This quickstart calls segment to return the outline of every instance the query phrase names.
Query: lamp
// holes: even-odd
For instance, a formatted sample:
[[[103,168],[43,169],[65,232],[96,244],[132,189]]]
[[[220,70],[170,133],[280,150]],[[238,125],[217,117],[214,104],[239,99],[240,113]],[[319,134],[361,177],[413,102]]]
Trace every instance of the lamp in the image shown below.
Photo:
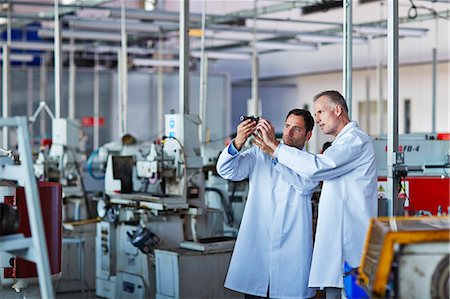
[[[16,53],[12,53],[9,55],[10,61],[21,62],[29,62],[33,61],[34,57],[33,55],[29,54],[22,54]],[[0,53],[0,60],[3,60],[3,55],[4,54]]]
[[[366,25],[368,26],[354,26],[352,30],[361,34],[376,35],[387,35],[387,28],[385,27],[370,26]],[[412,28],[402,27],[404,28],[399,28],[399,35],[401,36],[420,37],[425,35],[428,31],[428,29],[418,28]]]
[[[91,40],[110,41],[114,41],[118,42],[122,40],[120,34],[115,33],[101,32],[79,31],[62,30],[61,34],[63,38],[70,38],[86,40]],[[54,38],[54,30],[38,30],[38,36],[44,38]]]
[[[208,58],[217,59],[238,60],[248,60],[252,57],[251,56],[250,54],[242,53],[222,52],[214,51],[205,51],[206,57]],[[192,57],[200,58],[201,56],[201,52],[199,51],[192,51],[191,54]]]
[[[268,42],[256,42],[256,45],[255,45],[257,49],[262,49],[283,50],[317,50],[317,45],[313,44],[305,44],[295,43],[283,42],[285,43],[279,42],[270,42],[266,41]]]
[[[179,67],[179,61],[177,60],[166,60],[150,59],[138,58],[134,58],[133,61],[133,65],[138,66],[148,67],[152,66],[173,67]]]
[[[297,38],[301,41],[307,42],[326,43],[341,43],[343,42],[343,38],[342,36],[334,35],[330,35],[310,34],[300,34],[302,35],[297,35]],[[361,44],[366,43],[366,39],[361,37],[353,37],[352,40],[354,44]]]

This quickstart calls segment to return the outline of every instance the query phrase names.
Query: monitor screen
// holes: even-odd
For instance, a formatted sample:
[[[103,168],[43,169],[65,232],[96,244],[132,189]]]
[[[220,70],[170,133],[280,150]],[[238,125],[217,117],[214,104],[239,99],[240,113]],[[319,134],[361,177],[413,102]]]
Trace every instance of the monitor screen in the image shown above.
[[[134,156],[112,156],[113,178],[121,181],[121,193],[131,193],[133,190],[132,177],[132,173],[134,161]]]

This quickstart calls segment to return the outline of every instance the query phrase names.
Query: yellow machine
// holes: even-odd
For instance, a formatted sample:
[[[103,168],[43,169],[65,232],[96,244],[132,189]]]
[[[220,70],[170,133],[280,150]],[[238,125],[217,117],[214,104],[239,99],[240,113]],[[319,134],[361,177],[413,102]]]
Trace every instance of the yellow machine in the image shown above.
[[[449,298],[449,279],[450,267],[449,263],[450,247],[449,241],[450,237],[450,217],[382,217],[371,220],[369,231],[360,267],[358,271],[358,279],[359,283],[371,297],[390,298]]]

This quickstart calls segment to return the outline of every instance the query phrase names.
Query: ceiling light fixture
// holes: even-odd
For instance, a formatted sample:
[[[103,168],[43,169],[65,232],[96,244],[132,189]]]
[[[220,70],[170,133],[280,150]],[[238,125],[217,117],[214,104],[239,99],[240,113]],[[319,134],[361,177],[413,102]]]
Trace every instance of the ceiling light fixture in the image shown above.
[[[387,35],[387,28],[385,27],[369,26],[353,26],[353,31],[361,34],[376,35]],[[428,31],[428,29],[418,28],[410,28],[402,27],[404,28],[399,28],[399,36],[420,37],[425,35]]]
[[[206,57],[212,59],[236,60],[247,60],[251,59],[251,55],[250,54],[242,53],[220,52],[216,51],[205,51]],[[192,51],[191,54],[192,57],[200,58],[201,56],[201,52],[199,51]]]
[[[138,58],[134,58],[133,61],[133,65],[138,66],[147,67],[151,67],[151,66],[155,67],[159,66],[166,67],[179,67],[179,61],[177,60],[164,60],[152,59]]]
[[[266,41],[268,42],[256,42],[256,48],[259,49],[283,50],[304,51],[310,51],[317,50],[317,45],[313,44],[305,44],[284,42],[272,42]]]
[[[29,62],[33,61],[34,57],[33,55],[29,54],[23,54],[15,53],[11,53],[9,57],[10,61],[17,62]],[[4,54],[0,53],[0,60],[3,60],[3,55]]]
[[[309,34],[300,34],[302,35],[297,35],[297,38],[301,41],[307,42],[326,43],[342,43],[343,41],[343,37],[341,36],[335,35],[331,35]],[[360,37],[354,37],[352,38],[353,44],[362,44],[366,43],[367,39]]]

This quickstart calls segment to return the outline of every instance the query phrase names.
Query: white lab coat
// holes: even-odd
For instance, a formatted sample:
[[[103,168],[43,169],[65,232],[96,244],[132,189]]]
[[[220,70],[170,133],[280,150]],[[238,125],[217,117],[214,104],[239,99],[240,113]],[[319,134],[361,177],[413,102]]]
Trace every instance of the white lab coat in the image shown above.
[[[284,145],[279,145],[274,154],[280,163],[289,167],[306,179],[319,180],[324,181],[320,198],[317,229],[309,282],[309,287],[343,287],[343,263],[347,262],[353,267],[357,267],[360,263],[362,253],[370,218],[377,216],[377,181],[374,149],[372,139],[358,127],[355,122],[349,122],[336,137],[331,146],[322,154],[316,155]]]
[[[217,171],[223,178],[238,181],[249,178],[249,193],[237,239],[225,282],[225,287],[243,293],[266,297],[267,291],[270,284],[270,298],[306,298],[314,296],[316,290],[307,288],[312,251],[311,202],[311,196],[318,183],[303,179],[290,169],[278,163],[273,163],[273,159],[255,146],[233,156],[228,153],[228,146],[220,155],[217,165]]]

